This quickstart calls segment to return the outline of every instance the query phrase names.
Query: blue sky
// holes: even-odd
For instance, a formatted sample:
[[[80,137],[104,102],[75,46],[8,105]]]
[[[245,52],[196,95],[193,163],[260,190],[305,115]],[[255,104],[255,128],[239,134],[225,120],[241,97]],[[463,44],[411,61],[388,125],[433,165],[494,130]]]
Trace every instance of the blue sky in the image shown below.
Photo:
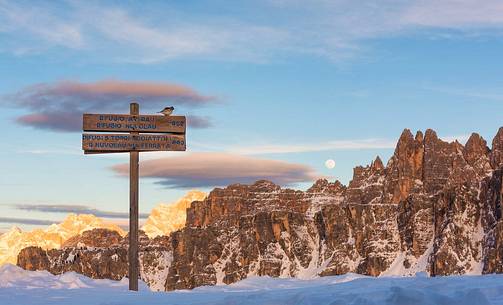
[[[216,185],[266,178],[301,189],[308,187],[316,177],[326,176],[348,184],[354,166],[367,164],[378,155],[387,161],[402,130],[407,127],[413,131],[432,128],[444,139],[465,141],[471,132],[479,132],[489,142],[502,124],[503,102],[503,3],[499,1],[290,1],[286,0],[254,1],[121,1],[0,1],[0,127],[4,132],[0,154],[0,213],[6,218],[24,218],[16,224],[28,228],[34,226],[30,220],[61,220],[70,208],[122,213],[128,212],[128,181],[119,168],[129,161],[126,154],[83,156],[80,132],[69,127],[83,111],[125,113],[132,98],[139,100],[143,114],[155,112],[161,106],[174,104],[177,114],[190,116],[194,123],[187,133],[188,152],[145,153],[140,157],[144,167],[140,193],[140,210],[146,214],[159,202],[171,202],[193,187],[207,191]],[[323,162],[330,158],[336,161],[335,169],[326,169]],[[1,219],[0,231],[12,225],[9,219]],[[53,205],[52,212],[39,208]]]

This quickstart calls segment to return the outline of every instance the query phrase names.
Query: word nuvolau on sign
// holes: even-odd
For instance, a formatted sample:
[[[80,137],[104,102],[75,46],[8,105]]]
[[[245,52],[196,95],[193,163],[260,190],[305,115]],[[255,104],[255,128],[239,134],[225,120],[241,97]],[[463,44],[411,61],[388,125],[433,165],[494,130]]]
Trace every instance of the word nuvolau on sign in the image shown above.
[[[155,133],[186,133],[186,116],[171,116],[149,115],[137,115],[115,114],[83,114],[83,131],[100,132],[98,131],[113,132],[132,132]]]
[[[137,135],[125,134],[102,134],[84,133],[82,136],[82,149],[86,151],[186,151],[185,135],[172,134],[166,135],[158,134],[141,134]]]

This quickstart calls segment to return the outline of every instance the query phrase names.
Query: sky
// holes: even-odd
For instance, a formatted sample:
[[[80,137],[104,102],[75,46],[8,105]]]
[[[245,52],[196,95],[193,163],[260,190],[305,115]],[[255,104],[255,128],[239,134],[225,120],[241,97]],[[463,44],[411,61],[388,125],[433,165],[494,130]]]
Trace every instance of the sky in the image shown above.
[[[386,162],[393,153],[396,142],[404,128],[419,130],[434,129],[443,140],[464,142],[473,131],[481,134],[489,143],[503,123],[503,2],[498,0],[477,1],[461,0],[390,1],[286,0],[225,1],[0,1],[0,124],[3,139],[0,152],[0,233],[13,225],[28,229],[61,220],[69,212],[90,213],[124,224],[129,210],[128,154],[84,155],[81,146],[82,113],[128,113],[130,101],[139,101],[141,114],[152,114],[172,104],[177,115],[187,115],[187,152],[148,152],[140,154],[140,211],[144,219],[157,204],[173,202],[190,189],[209,191],[215,187],[266,179],[290,188],[305,189],[320,177],[349,183],[355,166],[368,164],[378,155]],[[327,159],[335,159],[336,166],[331,170],[324,165]]]

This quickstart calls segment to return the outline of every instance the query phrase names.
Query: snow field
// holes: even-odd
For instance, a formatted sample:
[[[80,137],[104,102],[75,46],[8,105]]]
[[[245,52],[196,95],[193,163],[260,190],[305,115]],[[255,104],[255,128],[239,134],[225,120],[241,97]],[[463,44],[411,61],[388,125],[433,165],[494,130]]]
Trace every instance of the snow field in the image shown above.
[[[103,305],[152,304],[229,305],[233,304],[246,305],[258,304],[277,305],[281,304],[290,305],[300,304],[313,305],[379,305],[383,304],[404,305],[426,304],[431,305],[470,305],[503,304],[503,275],[465,276],[454,276],[430,278],[422,274],[412,277],[384,277],[376,278],[353,274],[325,277],[308,280],[261,277],[252,277],[231,285],[205,286],[190,291],[186,290],[170,292],[153,292],[142,282],[139,292],[129,292],[127,278],[121,281],[95,280],[72,272],[57,276],[44,271],[27,271],[12,265],[6,265],[0,268],[0,305]]]

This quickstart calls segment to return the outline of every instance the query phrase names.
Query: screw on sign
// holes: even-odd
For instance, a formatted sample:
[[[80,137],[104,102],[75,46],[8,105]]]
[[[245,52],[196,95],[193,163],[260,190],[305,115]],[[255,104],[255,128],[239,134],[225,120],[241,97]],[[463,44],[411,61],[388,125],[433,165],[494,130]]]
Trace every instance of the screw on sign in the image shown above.
[[[118,114],[83,114],[83,127],[82,146],[85,154],[116,153],[129,152],[130,156],[130,218],[128,258],[129,262],[129,290],[138,291],[139,266],[138,259],[138,232],[139,164],[139,152],[154,151],[186,151],[186,116],[171,116],[172,107],[165,107],[171,111],[161,112],[165,115],[140,115],[138,103],[130,103],[130,115]],[[115,134],[104,134],[95,132],[112,132]]]

